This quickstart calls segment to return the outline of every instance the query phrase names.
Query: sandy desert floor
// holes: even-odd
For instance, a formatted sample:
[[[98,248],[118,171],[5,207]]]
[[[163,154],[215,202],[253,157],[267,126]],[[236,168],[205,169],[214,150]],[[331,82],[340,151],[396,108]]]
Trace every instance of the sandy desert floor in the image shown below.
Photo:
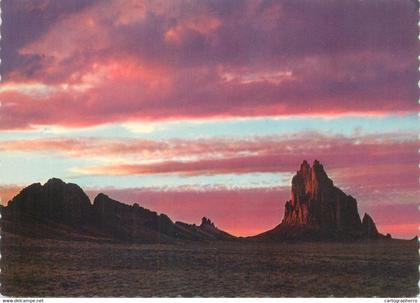
[[[107,297],[111,296],[136,297],[165,296],[246,297],[295,297],[310,296],[325,297],[329,296],[344,297],[412,297],[418,294],[419,266],[418,244],[414,241],[384,241],[357,243],[312,243],[290,244],[232,243],[203,243],[168,245],[115,244],[86,242],[29,239],[7,234],[1,241],[1,294],[8,296],[52,297],[59,296]]]

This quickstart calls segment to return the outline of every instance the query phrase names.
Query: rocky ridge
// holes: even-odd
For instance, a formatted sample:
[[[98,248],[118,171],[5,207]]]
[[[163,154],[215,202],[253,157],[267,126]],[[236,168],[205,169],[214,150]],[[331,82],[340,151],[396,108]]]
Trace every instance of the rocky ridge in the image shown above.
[[[2,218],[1,223],[3,230],[33,237],[49,237],[63,239],[100,239],[104,241],[141,242],[143,243],[172,242],[179,240],[195,241],[216,240],[232,240],[237,238],[218,228],[210,219],[203,217],[200,225],[174,222],[165,214],[160,214],[142,207],[136,203],[129,205],[115,200],[102,193],[98,194],[91,205],[89,198],[78,185],[64,182],[59,179],[53,178],[43,185],[36,183],[25,188],[9,202],[7,207],[1,207]],[[291,199],[285,203],[283,221],[273,229],[250,238],[256,240],[269,241],[332,240],[336,241],[347,240],[392,238],[389,234],[385,236],[379,233],[373,219],[366,213],[361,221],[359,216],[356,199],[340,190],[327,175],[322,164],[315,160],[311,166],[304,160],[292,180]]]
[[[129,205],[115,200],[102,193],[98,194],[91,205],[89,198],[77,184],[66,183],[59,179],[53,178],[43,185],[36,183],[25,188],[10,201],[7,207],[2,207],[2,229],[8,232],[39,238],[78,239],[82,240],[97,239],[104,241],[110,241],[152,243],[162,242],[169,243],[179,240],[204,240],[235,239],[232,235],[218,229],[212,224],[213,228],[198,227],[180,222],[175,223],[166,215],[149,210],[140,206],[136,203]]]

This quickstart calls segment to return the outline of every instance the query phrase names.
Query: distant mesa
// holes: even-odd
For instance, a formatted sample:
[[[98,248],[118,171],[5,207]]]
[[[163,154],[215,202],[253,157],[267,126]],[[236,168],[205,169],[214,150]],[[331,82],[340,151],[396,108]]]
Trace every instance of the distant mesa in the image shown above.
[[[234,236],[220,229],[208,217],[203,217],[200,225],[172,221],[167,215],[148,210],[135,203],[131,206],[113,199],[102,193],[98,194],[91,205],[89,198],[78,185],[64,182],[59,179],[53,178],[43,185],[36,183],[25,188],[10,201],[7,207],[1,207],[2,216],[1,225],[4,231],[32,237],[85,240],[154,243],[158,242],[171,243],[178,240],[193,241],[236,240]],[[390,239],[391,235],[383,235],[379,233],[372,218],[366,213],[361,221],[358,211],[356,200],[339,189],[327,175],[322,164],[315,160],[312,167],[304,160],[292,181],[291,199],[285,203],[283,221],[273,229],[248,239],[260,241],[341,241],[364,239]]]

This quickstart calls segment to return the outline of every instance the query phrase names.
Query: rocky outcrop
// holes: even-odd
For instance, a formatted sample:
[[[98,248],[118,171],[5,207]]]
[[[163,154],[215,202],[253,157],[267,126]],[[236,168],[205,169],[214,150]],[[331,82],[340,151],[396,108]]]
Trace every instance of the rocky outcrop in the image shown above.
[[[215,228],[215,226],[213,222],[209,219],[205,217],[203,217],[202,220],[200,227],[205,228]]]
[[[100,233],[111,236],[113,239],[132,242],[145,242],[170,241],[170,237],[173,233],[174,223],[166,215],[157,213],[141,207],[137,203],[131,206],[112,199],[104,194],[100,193],[95,197],[93,205],[93,223],[98,229]]]
[[[177,222],[175,223],[178,228],[185,233],[189,235],[190,239],[218,240],[232,240],[236,239],[236,237],[216,227],[214,223],[210,219],[203,217],[200,225],[198,226],[195,224],[189,224],[181,222]]]
[[[218,239],[231,239],[236,238],[230,234],[223,231],[216,227],[214,223],[209,219],[205,217],[203,217],[200,225],[199,228],[200,229],[208,234],[213,238]]]
[[[285,203],[284,217],[280,225],[272,230],[256,237],[263,237],[283,239],[307,239],[311,240],[334,239],[351,239],[367,237],[374,238],[379,236],[375,224],[370,216],[366,214],[362,222],[359,216],[357,206],[357,201],[351,196],[346,194],[336,186],[326,173],[322,164],[315,160],[312,167],[304,160],[292,180],[291,199]]]
[[[167,215],[154,212],[135,204],[131,206],[112,199],[104,194],[100,193],[95,199],[93,204],[95,225],[98,226],[101,233],[111,235],[113,238],[125,241],[138,242],[172,242],[176,240],[224,240],[233,239],[234,237],[216,228],[214,224],[209,219],[203,220],[204,224],[200,225],[199,227],[181,222],[174,223]]]
[[[346,233],[360,229],[361,223],[357,209],[357,201],[352,197],[343,193],[341,190],[334,186],[333,182],[327,175],[323,167],[319,162],[315,160],[311,168],[305,160],[302,164],[300,169],[292,179],[292,187],[291,200],[286,202],[284,220],[281,222],[287,225],[303,225],[309,227]]]
[[[365,214],[362,220],[362,229],[365,236],[369,238],[376,238],[380,235],[372,218],[367,214]]]
[[[78,185],[70,183],[66,183],[59,179],[53,178],[43,185],[36,183],[29,186],[24,189],[10,201],[7,207],[7,211],[8,215],[13,217],[17,220],[22,216],[28,215],[39,220],[46,220],[75,227],[79,226],[88,221],[91,215],[91,207],[89,198]]]

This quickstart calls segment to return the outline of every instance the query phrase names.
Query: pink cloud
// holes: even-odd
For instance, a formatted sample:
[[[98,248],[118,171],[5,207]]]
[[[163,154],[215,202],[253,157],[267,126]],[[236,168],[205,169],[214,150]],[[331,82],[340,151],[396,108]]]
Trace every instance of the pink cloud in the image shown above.
[[[292,137],[285,136],[238,138],[215,138],[191,140],[175,139],[163,141],[136,139],[67,138],[2,141],[0,151],[21,152],[59,153],[69,158],[101,159],[110,164],[74,168],[74,171],[85,175],[101,175],[110,176],[167,174],[195,176],[229,174],[278,173],[289,173],[295,171],[303,159],[318,159],[325,164],[326,169],[338,186],[361,200],[368,201],[373,205],[399,203],[416,203],[418,192],[417,143],[401,134],[387,134],[349,138],[338,136],[327,137],[316,133],[308,133]]]
[[[345,178],[356,178],[362,175],[370,175],[375,174],[375,170],[386,171],[388,175],[395,173],[403,173],[417,156],[416,149],[416,143],[411,137],[401,133],[394,133],[346,137],[342,136],[328,136],[315,132],[302,133],[279,136],[258,136],[242,138],[216,138],[152,140],[148,139],[138,139],[78,138],[57,138],[14,140],[3,140],[0,146],[0,151],[45,152],[55,152],[71,157],[120,157],[126,161],[121,169],[141,173],[142,165],[134,160],[154,160],[155,164],[145,164],[144,169],[153,172],[154,168],[162,172],[169,171],[176,172],[175,166],[185,164],[184,172],[199,171],[206,167],[233,169],[240,166],[235,159],[243,159],[242,168],[251,170],[260,167],[265,170],[278,171],[282,165],[287,170],[292,170],[305,158],[313,158],[328,159],[327,163],[332,168],[343,168],[341,174]],[[354,164],[350,170],[348,163]],[[392,165],[401,165],[394,169]],[[178,168],[181,173],[183,168]],[[378,169],[379,165],[384,166]]]
[[[344,183],[355,184],[361,179],[370,184],[399,184],[412,187],[415,182],[416,169],[415,162],[417,157],[416,148],[416,143],[412,141],[404,142],[357,142],[353,139],[339,138],[330,138],[328,145],[322,144],[316,138],[291,141],[271,139],[266,140],[244,141],[232,139],[230,144],[223,140],[212,145],[196,143],[187,146],[195,146],[190,153],[182,149],[180,153],[175,146],[173,151],[169,150],[160,155],[160,161],[153,163],[123,163],[81,168],[80,171],[86,174],[101,175],[123,175],[173,173],[191,175],[264,172],[276,172],[293,171],[303,159],[320,159],[331,169],[336,169],[337,174]],[[180,155],[189,156],[197,159],[191,160],[172,160]],[[208,151],[211,145],[211,152]]]
[[[408,32],[417,30],[416,16],[411,14],[410,6],[389,4],[403,22],[395,23],[395,16],[388,16],[389,10],[381,10],[369,4],[347,5],[345,10],[332,4],[306,4],[313,8],[306,13],[298,10],[292,5],[245,2],[233,4],[186,3],[180,2],[140,4],[136,1],[111,1],[94,3],[83,7],[73,8],[59,19],[53,19],[36,35],[15,45],[13,50],[6,50],[10,62],[20,62],[8,67],[5,84],[16,82],[22,85],[31,81],[52,87],[52,91],[43,95],[26,95],[19,91],[1,93],[2,103],[0,129],[26,129],[33,125],[90,126],[114,122],[151,121],[237,117],[308,115],[335,116],[349,114],[415,113],[416,75],[414,69],[416,40],[410,41]],[[336,24],[334,28],[320,16],[329,11]],[[30,13],[18,4],[13,12],[18,16]],[[357,23],[345,21],[348,11],[353,11]],[[367,31],[348,30],[358,24]],[[70,86],[84,88],[79,91],[64,89]],[[54,9],[46,5],[35,10]],[[34,13],[30,18],[38,18]]]
[[[56,125],[68,127],[93,126],[109,123],[136,121],[162,121],[211,119],[221,119],[235,117],[284,116],[308,116],[339,117],[345,115],[352,115],[382,116],[390,113],[403,114],[413,112],[414,108],[403,100],[393,99],[393,97],[378,99],[371,102],[361,102],[358,96],[350,97],[320,96],[314,97],[315,92],[307,92],[305,96],[293,96],[292,91],[298,90],[307,80],[292,81],[272,80],[273,73],[260,74],[257,82],[249,80],[229,83],[215,78],[223,75],[214,75],[212,71],[186,71],[174,76],[173,71],[156,68],[139,67],[132,70],[125,65],[99,68],[104,71],[109,71],[105,79],[101,78],[104,72],[98,71],[92,74],[87,73],[80,76],[85,81],[77,82],[66,81],[51,87],[52,92],[44,95],[29,95],[17,91],[0,93],[0,97],[4,100],[1,113],[0,127],[4,129],[22,129],[37,125]],[[61,89],[70,85],[77,87],[87,87],[82,91]],[[313,100],[297,102],[297,98]],[[194,80],[189,79],[188,74],[194,74]],[[312,111],[307,111],[309,105]]]

